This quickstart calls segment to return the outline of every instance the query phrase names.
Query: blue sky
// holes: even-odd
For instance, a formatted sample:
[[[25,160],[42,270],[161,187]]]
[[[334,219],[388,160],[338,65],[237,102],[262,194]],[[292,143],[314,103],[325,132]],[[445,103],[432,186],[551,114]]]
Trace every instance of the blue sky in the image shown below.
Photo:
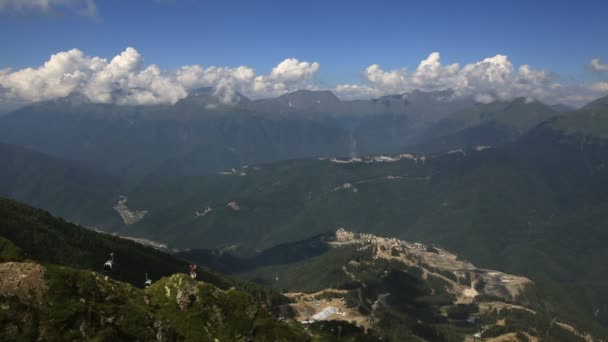
[[[95,4],[95,15],[86,15],[80,12],[79,1],[72,0],[73,6],[58,5],[45,9],[24,6],[28,1],[0,0],[0,38],[4,46],[0,55],[0,68],[18,69],[39,66],[54,53],[76,48],[91,56],[98,56],[110,59],[130,46],[138,50],[146,64],[155,63],[165,71],[189,64],[251,67],[259,74],[265,74],[286,58],[321,63],[314,82],[320,86],[362,82],[361,71],[373,64],[380,64],[384,70],[403,68],[413,69],[432,52],[440,52],[442,64],[473,63],[498,54],[506,55],[515,66],[525,64],[560,75],[562,82],[597,81],[603,76],[584,67],[594,58],[608,60],[608,1],[313,1],[204,1],[188,0],[162,1],[88,0]]]

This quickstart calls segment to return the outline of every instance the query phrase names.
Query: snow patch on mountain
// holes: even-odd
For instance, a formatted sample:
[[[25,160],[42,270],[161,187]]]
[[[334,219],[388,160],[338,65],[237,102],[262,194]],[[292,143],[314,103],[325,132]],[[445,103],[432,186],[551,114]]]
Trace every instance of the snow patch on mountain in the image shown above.
[[[340,186],[333,189],[332,188],[332,192],[338,191],[341,190],[350,190],[354,193],[358,193],[358,189],[354,187],[351,183],[344,183],[344,184]]]

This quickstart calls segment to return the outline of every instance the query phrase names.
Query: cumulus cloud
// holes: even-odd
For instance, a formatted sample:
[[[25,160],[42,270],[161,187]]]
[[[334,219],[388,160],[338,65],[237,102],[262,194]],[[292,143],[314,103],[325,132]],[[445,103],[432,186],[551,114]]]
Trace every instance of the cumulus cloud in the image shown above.
[[[599,73],[608,72],[608,64],[603,63],[599,58],[595,58],[594,60],[593,58],[589,64],[590,69],[595,72]]]
[[[5,70],[0,73],[0,85],[7,90],[4,96],[10,98],[37,101],[64,97],[74,92],[78,92],[87,96],[92,102],[127,104],[145,104],[174,103],[187,95],[185,88],[170,75],[163,75],[156,65],[151,65],[144,68],[141,55],[134,48],[128,48],[110,61],[103,58],[86,56],[81,50],[74,49],[52,55],[48,61],[38,68],[28,68],[15,71]]]
[[[181,67],[177,72],[177,80],[187,88],[212,87],[223,102],[229,102],[233,100],[237,91],[254,98],[277,96],[287,92],[310,87],[308,83],[314,76],[320,67],[319,63],[315,62],[311,63],[290,58],[283,61],[273,68],[269,75],[257,75],[254,69],[245,66],[233,67],[221,67],[213,66],[206,68],[197,65]]]
[[[94,0],[0,0],[0,12],[19,13],[20,14],[33,11],[42,13],[67,12],[71,12],[77,14],[91,16],[97,16],[97,6]]]
[[[31,101],[38,101],[64,97],[75,92],[85,94],[92,102],[140,105],[174,103],[186,97],[189,90],[201,87],[213,87],[222,101],[228,103],[233,101],[237,92],[256,98],[279,95],[289,91],[310,87],[307,83],[313,78],[319,68],[319,64],[315,62],[311,63],[291,58],[280,63],[267,75],[257,75],[254,69],[245,66],[229,67],[191,65],[182,67],[173,72],[164,72],[156,65],[145,65],[142,57],[138,51],[130,47],[110,60],[99,57],[89,57],[79,50],[74,49],[52,55],[42,66],[12,71],[8,69],[0,70],[0,97],[7,99],[17,99]]]
[[[247,66],[232,67],[191,65],[183,66],[173,71],[164,71],[154,64],[146,65],[140,53],[133,48],[128,48],[109,60],[101,57],[92,57],[77,49],[57,53],[53,55],[41,66],[16,70],[0,69],[0,101],[38,101],[65,97],[72,93],[82,93],[93,102],[132,105],[172,104],[186,97],[189,91],[201,87],[211,87],[220,100],[226,103],[235,102],[238,92],[253,98],[272,97],[300,89],[317,90],[314,80],[320,67],[319,63],[289,58],[276,65],[268,74],[260,75],[252,68]],[[341,99],[375,98],[383,95],[404,93],[415,90],[430,91],[453,90],[455,96],[469,96],[482,103],[521,97],[538,100],[548,103],[582,104],[608,93],[608,82],[602,81],[595,83],[560,83],[558,77],[550,72],[527,65],[515,66],[505,55],[498,55],[465,65],[442,63],[440,53],[434,52],[424,59],[411,71],[404,67],[392,70],[385,70],[378,64],[371,65],[362,71],[363,84],[341,84],[332,88]],[[599,59],[591,60],[590,66],[599,71],[606,67]]]
[[[245,66],[233,67],[221,67],[213,66],[205,68],[197,65],[191,66],[184,66],[177,71],[177,79],[182,85],[188,89],[203,87],[213,87],[215,90],[215,95],[219,96],[223,102],[228,103],[233,100],[237,91],[243,92],[251,96],[256,94],[249,91],[255,79],[255,70]]]
[[[268,78],[282,82],[298,82],[302,80],[311,79],[318,70],[320,66],[319,63],[315,62],[311,63],[303,61],[301,62],[294,58],[289,58],[280,63],[273,69]]]
[[[535,69],[528,65],[522,65],[516,68],[506,55],[498,55],[462,66],[455,64],[443,65],[439,52],[433,52],[425,59],[421,61],[415,70],[410,71],[406,68],[391,70],[385,70],[378,64],[369,65],[362,73],[366,86],[342,84],[337,86],[335,90],[339,95],[347,97],[366,96],[380,94],[391,94],[408,92],[416,89],[426,91],[454,90],[455,96],[471,96],[479,102],[487,103],[497,100],[503,100],[519,97],[541,100],[550,103],[580,103],[597,97],[599,92],[603,91],[603,84],[589,85],[580,84],[576,85],[561,85],[554,74],[545,70]],[[599,60],[593,60],[592,65],[600,71],[604,67],[608,69],[608,65],[601,64]]]

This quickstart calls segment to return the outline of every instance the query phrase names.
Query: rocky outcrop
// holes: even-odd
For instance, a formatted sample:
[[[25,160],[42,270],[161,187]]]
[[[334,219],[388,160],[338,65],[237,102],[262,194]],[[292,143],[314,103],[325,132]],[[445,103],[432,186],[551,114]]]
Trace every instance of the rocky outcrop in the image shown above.
[[[34,302],[37,304],[41,304],[45,293],[47,289],[44,277],[45,269],[42,265],[30,262],[9,262],[0,264],[0,296],[17,296],[23,302],[29,303]]]

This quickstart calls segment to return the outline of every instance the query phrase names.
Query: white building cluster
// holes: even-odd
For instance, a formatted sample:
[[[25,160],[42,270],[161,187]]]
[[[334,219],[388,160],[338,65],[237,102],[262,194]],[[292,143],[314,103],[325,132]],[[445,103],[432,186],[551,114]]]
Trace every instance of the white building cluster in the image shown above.
[[[371,163],[390,163],[395,162],[406,159],[411,160],[417,161],[419,160],[423,162],[427,159],[424,155],[419,157],[413,154],[405,153],[407,154],[387,155],[378,155],[362,157],[354,157],[347,159],[339,159],[334,157],[328,158],[321,157],[319,160],[328,160],[333,163],[341,164],[362,163],[370,164]]]
[[[425,244],[414,242],[410,242],[394,238],[386,238],[367,233],[356,233],[348,231],[343,228],[339,228],[336,232],[336,239],[339,244],[349,244],[364,243],[384,246],[386,248],[394,248],[399,251],[413,250],[422,251],[426,251],[427,247]],[[361,250],[367,249],[369,246],[362,246]]]

